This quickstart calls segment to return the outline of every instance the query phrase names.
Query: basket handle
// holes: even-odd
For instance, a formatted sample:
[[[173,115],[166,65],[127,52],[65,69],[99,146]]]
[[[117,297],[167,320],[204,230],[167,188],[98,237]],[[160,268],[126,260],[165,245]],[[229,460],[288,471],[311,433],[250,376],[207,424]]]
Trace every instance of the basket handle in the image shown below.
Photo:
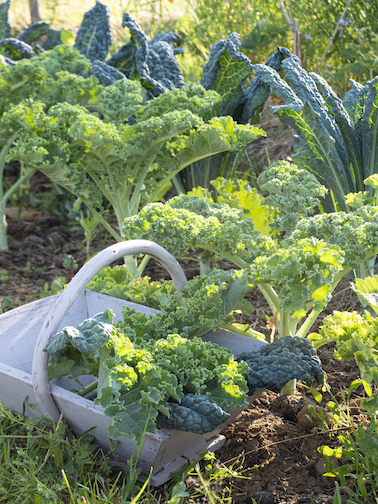
[[[79,295],[83,291],[90,280],[105,267],[124,256],[141,253],[150,255],[159,261],[167,270],[170,274],[175,286],[179,290],[183,289],[187,281],[185,274],[176,259],[167,251],[156,243],[146,240],[131,240],[118,243],[108,247],[89,260],[79,271],[61,294],[50,310],[39,333],[34,351],[32,365],[32,380],[38,408],[42,415],[57,422],[60,417],[60,413],[52,397],[48,376],[48,366],[49,354],[43,351],[51,336],[56,333],[64,317]]]

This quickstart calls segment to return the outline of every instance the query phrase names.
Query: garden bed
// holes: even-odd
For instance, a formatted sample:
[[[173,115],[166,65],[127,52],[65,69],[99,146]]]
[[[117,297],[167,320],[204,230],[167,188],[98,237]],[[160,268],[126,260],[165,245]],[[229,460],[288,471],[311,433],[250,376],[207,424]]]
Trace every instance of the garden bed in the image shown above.
[[[251,496],[262,503],[321,503],[332,502],[333,479],[322,476],[324,470],[323,459],[317,448],[323,444],[332,444],[332,439],[321,433],[315,433],[305,416],[308,404],[314,402],[303,386],[299,385],[295,396],[284,397],[267,391],[222,432],[227,438],[224,447],[216,453],[223,463],[234,462],[238,456],[243,465],[245,479],[235,478],[233,496],[235,504],[251,502]],[[64,258],[68,254],[73,256],[79,267],[86,261],[86,255],[82,246],[83,236],[80,230],[71,230],[56,217],[40,216],[34,213],[32,220],[9,218],[10,251],[0,253],[1,280],[0,285],[0,300],[3,311],[41,297],[56,277],[63,276],[69,279],[70,271],[62,266]],[[333,349],[326,345],[318,351],[333,394],[341,401],[340,389],[348,387],[353,379],[358,377],[358,369],[354,362],[338,362],[333,359]],[[360,309],[358,301],[350,286],[350,277],[341,281],[323,316],[335,309],[342,310]],[[269,336],[265,315],[269,313],[269,308],[257,292],[252,292],[250,296],[255,309],[249,321],[254,328]],[[167,273],[160,266],[151,262],[146,273],[154,279],[168,278]],[[91,245],[91,253],[101,250],[110,243],[100,235]],[[189,278],[198,273],[193,262],[186,260],[180,262]],[[357,426],[363,419],[356,412],[355,421]],[[321,405],[325,404],[329,398],[325,393]],[[356,394],[353,404],[357,405],[359,389]]]

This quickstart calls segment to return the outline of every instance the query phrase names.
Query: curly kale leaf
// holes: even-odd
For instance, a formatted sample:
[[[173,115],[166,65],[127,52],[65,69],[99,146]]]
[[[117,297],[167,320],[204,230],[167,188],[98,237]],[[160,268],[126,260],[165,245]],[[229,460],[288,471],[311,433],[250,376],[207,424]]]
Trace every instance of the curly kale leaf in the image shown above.
[[[91,61],[100,60],[104,61],[109,51],[109,48],[112,41],[110,24],[109,23],[110,9],[96,0],[95,6],[84,14],[83,20],[76,37],[74,47],[77,49]]]
[[[324,320],[324,324],[320,329],[319,334],[314,333],[309,335],[309,339],[313,342],[315,348],[318,348],[325,344],[332,342],[336,342],[336,349],[334,355],[337,360],[349,361],[355,359],[360,370],[362,380],[368,383],[374,380],[378,383],[378,318],[366,311],[361,315],[355,311],[351,312],[346,312],[334,311],[332,315],[327,316]]]
[[[372,256],[377,247],[378,225],[378,211],[377,207],[361,207],[355,211],[347,213],[343,212],[316,215],[298,222],[289,239],[296,240],[311,236],[324,241],[333,247],[339,247],[345,256],[345,266],[355,269],[367,256]]]
[[[158,411],[169,417],[170,407],[168,400],[172,398],[179,401],[185,393],[200,390],[213,402],[217,402],[234,407],[245,405],[247,387],[243,375],[247,370],[245,363],[236,363],[230,351],[225,350],[214,344],[205,343],[198,338],[190,342],[177,335],[172,335],[165,339],[149,342],[142,338],[136,338],[134,329],[129,326],[121,330],[120,326],[113,333],[110,339],[100,351],[98,396],[94,402],[104,407],[104,414],[112,419],[114,425],[109,428],[109,438],[116,439],[121,435],[129,436],[138,445],[145,428],[150,432],[155,432]],[[219,386],[214,386],[215,381]]]
[[[239,307],[250,287],[247,276],[241,271],[232,270],[228,271],[215,269],[206,275],[196,276],[187,283],[184,289],[173,293],[170,297],[167,304],[161,306],[161,312],[148,320],[146,326],[148,331],[152,331],[155,335],[162,337],[172,334],[179,334],[188,338],[195,336],[200,336],[210,331],[218,331],[220,322],[228,323],[234,320],[230,313]]]
[[[266,235],[270,234],[270,223],[273,219],[273,214],[272,210],[262,204],[263,199],[261,195],[245,181],[238,179],[232,180],[221,177],[216,179],[211,181],[211,185],[216,189],[217,193],[216,202],[219,203],[225,202],[232,208],[237,208],[243,211],[244,217],[252,219],[256,230],[262,234]],[[200,195],[202,188],[197,188],[189,194]],[[203,197],[209,198],[209,196],[204,194]],[[213,199],[210,196],[210,201]]]
[[[185,394],[179,403],[169,403],[170,409],[170,416],[168,417],[160,413],[157,419],[157,427],[179,430],[201,434],[213,431],[219,425],[227,421],[230,415],[223,410],[217,405],[213,403],[205,396],[201,396],[194,394]]]
[[[317,309],[321,309],[329,302],[332,291],[332,284],[337,273],[342,270],[344,260],[343,253],[340,248],[311,237],[297,241],[283,248],[278,249],[269,255],[262,255],[256,258],[250,267],[251,278],[257,284],[271,284],[277,291],[282,309],[293,317],[299,319],[306,315],[307,311],[313,306]]]
[[[83,55],[75,48],[65,44],[61,44],[54,47],[54,48],[39,55],[38,63],[44,66],[47,72],[50,77],[55,77],[57,73],[62,71],[79,73],[80,74],[88,74],[92,71],[91,61]]]
[[[219,95],[214,91],[207,91],[200,85],[196,83],[186,83],[182,89],[174,89],[169,93],[164,93],[157,97],[147,102],[144,107],[140,107],[136,115],[137,121],[144,121],[154,116],[158,116],[167,112],[167,110],[189,110],[193,113],[201,116],[215,104],[219,99]]]
[[[275,229],[279,232],[291,232],[302,218],[307,217],[315,212],[316,208],[324,197],[327,191],[325,187],[320,184],[318,180],[312,173],[307,170],[299,168],[295,165],[286,161],[280,161],[273,164],[262,172],[257,179],[257,183],[260,193],[264,195],[263,204],[269,206],[276,208],[278,211],[274,219],[270,224],[271,229]]]
[[[272,247],[271,239],[262,236],[254,228],[253,220],[249,218],[244,218],[244,211],[233,208],[224,203],[218,204],[210,202],[198,196],[181,195],[173,198],[164,204],[155,203],[145,206],[136,216],[125,220],[123,230],[124,239],[148,239],[160,244],[172,253],[178,255],[184,255],[193,247],[203,260],[208,256],[217,255],[238,258],[249,261],[261,254],[265,247]]]
[[[247,366],[243,363],[236,362],[231,351],[211,342],[205,342],[196,337],[189,340],[177,334],[173,334],[155,341],[150,340],[146,347],[151,353],[157,366],[169,371],[176,376],[181,389],[183,393],[192,393],[206,396],[221,407],[230,407],[234,409],[239,406],[247,406],[246,397],[247,388],[244,376],[247,372]]]
[[[43,66],[34,63],[40,58],[34,58],[30,60],[21,60],[15,65],[8,65],[1,70],[0,77],[0,114],[2,115],[11,105],[19,103],[28,98],[35,98],[37,94],[43,87],[47,78],[47,72]]]
[[[179,400],[181,395],[176,376],[156,365],[150,351],[135,346],[127,335],[133,336],[133,331],[130,329],[124,334],[116,330],[110,339],[100,351],[98,394],[94,402],[104,408],[104,414],[112,419],[113,424],[108,430],[110,439],[117,439],[121,434],[130,437],[138,446],[141,441],[144,430],[151,432],[156,432],[156,420],[158,411],[169,412],[167,401],[170,396]]]
[[[51,107],[48,114],[44,114],[44,105],[36,102],[29,106],[22,104],[12,109],[7,115],[7,119],[14,122],[16,127],[22,131],[23,142],[18,144],[10,154],[10,156],[24,161],[28,164],[36,166],[52,180],[85,201],[98,208],[102,208],[102,194],[93,181],[88,178],[81,162],[87,150],[85,145],[80,145],[77,141],[77,137],[72,138],[70,131],[76,120],[82,124],[81,119],[91,115],[83,108],[65,103]]]
[[[50,27],[50,23],[48,23],[43,21],[39,21],[34,23],[21,33],[17,37],[17,39],[22,41],[30,45],[41,37],[45,35],[49,32]]]
[[[93,61],[92,66],[92,72],[95,77],[97,77],[100,83],[105,86],[108,86],[121,79],[125,79],[127,77],[119,71],[103,61],[97,59]]]
[[[136,115],[141,108],[145,97],[145,91],[139,82],[129,80],[124,78],[116,81],[112,84],[105,87],[100,94],[95,104],[93,104],[90,108],[100,113],[106,122],[111,122],[115,124],[121,124],[129,120],[132,116]]]
[[[121,435],[129,436],[137,445],[141,442],[144,431],[155,432],[158,411],[169,418],[172,399],[180,402],[183,396],[189,393],[204,396],[193,409],[215,424],[225,420],[225,414],[214,403],[221,407],[231,407],[246,406],[247,383],[244,377],[249,370],[244,362],[236,362],[231,351],[209,342],[204,342],[200,338],[186,339],[176,334],[160,339],[147,338],[145,334],[146,315],[125,309],[125,320],[114,326],[109,323],[109,313],[105,312],[85,321],[76,328],[66,328],[55,335],[44,350],[53,353],[49,365],[50,378],[68,375],[79,382],[81,374],[93,374],[98,376],[97,396],[94,403],[102,406],[105,415],[111,418],[113,424],[109,429],[109,437],[116,440]],[[201,423],[206,430],[209,426],[204,418]],[[184,406],[191,407],[191,402],[184,401]]]
[[[200,83],[207,89],[212,89],[218,92],[221,97],[221,104],[215,108],[215,113],[221,115],[229,115],[234,116],[237,112],[239,106],[243,105],[245,98],[245,94],[243,84],[246,78],[250,75],[252,68],[251,62],[244,54],[239,51],[240,43],[239,35],[236,33],[231,33],[227,39],[222,39],[212,46],[210,52],[209,61],[204,65]]]
[[[275,392],[279,393],[286,383],[292,379],[299,379],[307,382],[311,382],[314,376],[319,383],[324,383],[325,378],[325,374],[321,367],[321,363],[311,342],[305,338],[287,336],[282,338],[277,339],[272,343],[268,345],[264,345],[259,351],[242,353],[235,357],[237,361],[245,361],[249,369],[247,379],[250,395],[258,388],[266,388]]]
[[[164,281],[151,281],[151,278],[146,276],[141,278],[133,279],[129,274],[125,266],[115,266],[114,268],[106,267],[87,284],[87,289],[92,290],[118,298],[133,302],[156,309],[160,308],[162,304],[167,304],[170,297],[176,290],[172,280]]]
[[[23,59],[29,59],[37,56],[36,52],[33,49],[30,45],[26,43],[16,39],[10,37],[4,39],[0,41],[0,46],[4,47],[5,51],[5,56],[9,57],[15,61]]]
[[[0,40],[10,37],[10,33],[11,29],[9,22],[8,16],[8,12],[11,4],[11,0],[7,0],[1,3],[0,4]]]
[[[44,94],[44,103],[47,109],[52,106],[58,103],[62,103],[66,102],[84,107],[88,109],[93,109],[98,102],[99,97],[104,87],[98,84],[98,80],[94,77],[84,78],[79,75],[65,71],[61,71],[56,74],[54,79],[51,78],[47,79],[46,86],[47,88]]]

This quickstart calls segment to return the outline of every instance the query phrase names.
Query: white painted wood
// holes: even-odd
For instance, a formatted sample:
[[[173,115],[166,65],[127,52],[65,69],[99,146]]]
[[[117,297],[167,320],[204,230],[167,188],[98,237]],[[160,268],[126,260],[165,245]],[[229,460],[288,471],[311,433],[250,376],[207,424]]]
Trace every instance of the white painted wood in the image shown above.
[[[225,436],[221,435],[218,435],[188,451],[181,457],[174,460],[162,469],[158,471],[153,471],[150,481],[152,486],[159,486],[171,479],[173,473],[178,471],[188,462],[192,462],[195,460],[201,460],[202,458],[201,452],[206,451],[214,452],[215,451],[223,446],[226,440]]]
[[[111,308],[115,315],[114,321],[122,320],[122,309],[126,306],[139,312],[145,313],[148,316],[154,315],[160,311],[158,310],[135,303],[115,298],[111,296],[99,293],[94,291],[87,290],[85,291],[87,308],[87,318],[91,318],[98,313],[103,311],[108,308]]]
[[[52,307],[41,327],[34,349],[32,368],[32,376],[36,399],[40,410],[45,417],[58,421],[60,413],[50,394],[50,386],[48,378],[48,363],[49,355],[43,351],[52,335],[56,333],[65,315],[85,288],[88,282],[102,269],[123,256],[142,253],[154,257],[168,270],[177,289],[182,289],[188,281],[181,267],[174,257],[162,247],[153,242],[146,240],[131,240],[126,242],[121,242],[106,248],[87,262],[74,277]]]
[[[29,405],[35,405],[36,403],[31,376],[32,375],[8,365],[0,362],[0,401],[6,405],[9,408],[19,413],[25,413],[25,416],[32,418],[41,416],[41,412],[36,409],[31,408]]]
[[[221,329],[218,333],[210,332],[205,335],[201,337],[204,341],[210,341],[216,343],[225,348],[229,348],[235,356],[244,352],[258,351],[262,345],[268,344],[267,342],[252,338],[232,332]]]
[[[38,335],[44,319],[47,315],[54,304],[59,298],[59,294],[36,301],[30,303],[0,315],[0,335],[1,361],[31,374],[32,368],[32,358]],[[58,327],[57,331],[68,325],[78,326],[87,316],[86,301],[85,294],[81,293],[73,306],[67,312]]]

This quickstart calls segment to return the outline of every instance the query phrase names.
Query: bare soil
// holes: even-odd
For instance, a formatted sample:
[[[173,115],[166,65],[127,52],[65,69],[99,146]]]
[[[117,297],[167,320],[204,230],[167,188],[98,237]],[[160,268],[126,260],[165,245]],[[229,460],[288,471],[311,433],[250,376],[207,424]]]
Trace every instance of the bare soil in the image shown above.
[[[267,390],[223,432],[227,439],[225,444],[217,453],[221,462],[240,468],[244,478],[234,478],[233,485],[232,503],[237,504],[252,503],[254,499],[261,504],[332,504],[334,484],[332,479],[324,476],[325,468],[318,448],[324,444],[333,445],[338,444],[336,434],[332,437],[315,428],[307,418],[309,404],[328,410],[326,404],[330,397],[328,393],[324,393],[321,403],[317,405],[303,384],[299,383],[295,396],[281,396]],[[66,254],[72,255],[80,268],[86,259],[83,231],[68,226],[58,217],[40,214],[33,210],[25,210],[18,214],[11,208],[8,215],[9,252],[0,252],[0,307],[4,311],[39,298],[43,293],[48,291],[54,279],[62,275],[69,280],[71,273],[63,264]],[[280,129],[278,120],[267,112],[262,121],[262,127],[271,132],[267,139],[262,139],[250,146],[247,153],[257,167],[266,163],[266,148],[271,161],[290,156],[293,150],[292,133],[288,128]],[[360,376],[355,362],[344,363],[334,359],[332,344],[318,350],[332,392],[341,403],[340,389],[347,389],[353,380]],[[318,329],[324,316],[334,310],[362,310],[350,286],[351,278],[345,278],[338,287],[331,302],[320,319],[313,326],[314,331]],[[255,309],[249,321],[254,328],[269,336],[270,332],[267,325],[270,316],[269,309],[263,298],[256,289],[249,295]],[[112,243],[105,234],[98,235],[91,245],[91,255]],[[359,388],[354,394],[352,402],[355,425],[364,420],[358,409],[358,401],[363,392]],[[155,279],[166,278],[166,273],[156,264],[150,264],[147,274]],[[189,279],[198,273],[194,263],[189,260],[182,263]],[[36,189],[43,183],[37,174],[32,181]],[[194,483],[188,478],[188,485]]]

